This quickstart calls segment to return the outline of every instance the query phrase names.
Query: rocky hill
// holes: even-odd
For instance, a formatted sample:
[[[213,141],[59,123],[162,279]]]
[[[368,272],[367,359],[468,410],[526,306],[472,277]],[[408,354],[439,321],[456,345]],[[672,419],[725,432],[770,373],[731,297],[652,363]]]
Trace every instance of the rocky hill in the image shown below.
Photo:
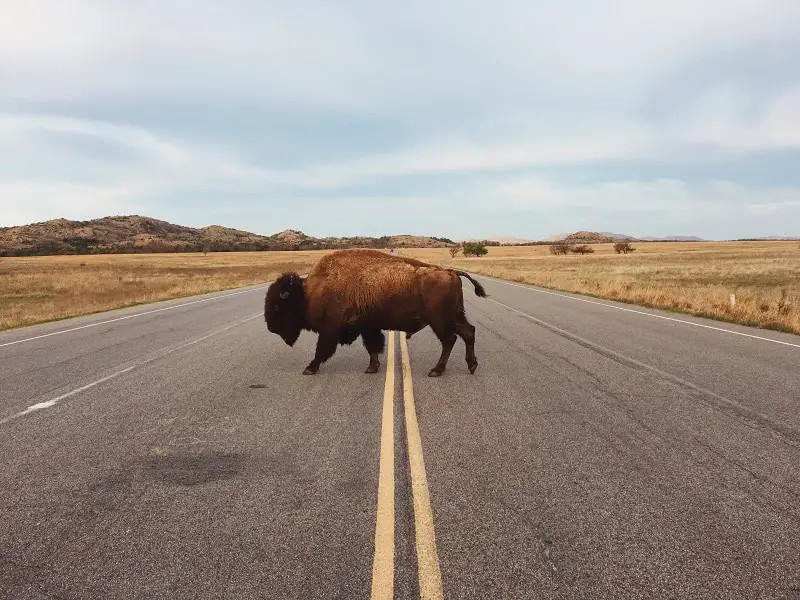
[[[656,237],[649,236],[639,237],[609,232],[600,232],[579,231],[572,233],[555,234],[543,239],[540,243],[544,242],[551,243],[564,241],[571,244],[614,243],[620,241],[640,242],[657,241],[695,241],[700,242],[707,241],[699,237],[689,236],[678,236]]]
[[[488,245],[505,246],[518,246],[534,244],[536,240],[511,236],[501,236],[503,235],[486,238],[467,238],[459,240],[460,243],[481,242]]]
[[[597,232],[583,231],[578,231],[571,234],[565,238],[565,241],[572,244],[582,244],[605,243],[611,243],[615,241],[615,239],[609,235]]]
[[[708,240],[699,237],[693,236],[675,236],[657,237],[647,236],[641,238],[641,241],[650,241],[673,242],[703,242]]]
[[[568,243],[584,244],[597,243],[611,243],[619,241],[638,241],[636,237],[628,235],[609,232],[600,232],[578,231],[573,233],[564,233],[554,234],[543,239],[538,243],[551,243],[565,241]]]
[[[587,244],[614,243],[620,241],[637,241],[637,238],[627,235],[608,232],[595,232],[582,230],[566,234],[556,234],[546,238],[541,241],[550,243],[557,242],[565,242],[569,244]]]
[[[19,256],[69,254],[142,253],[218,251],[305,250],[359,247],[383,248],[394,247],[444,247],[454,244],[450,239],[403,235],[376,237],[315,238],[295,230],[288,230],[269,236],[214,225],[201,228],[186,227],[143,216],[113,216],[87,221],[73,221],[61,219],[15,227],[0,228],[0,256]]]

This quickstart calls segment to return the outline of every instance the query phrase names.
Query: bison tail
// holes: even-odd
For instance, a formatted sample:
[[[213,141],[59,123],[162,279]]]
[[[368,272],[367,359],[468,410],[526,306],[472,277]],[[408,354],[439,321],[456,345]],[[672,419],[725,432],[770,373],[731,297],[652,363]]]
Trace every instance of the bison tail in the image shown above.
[[[463,271],[452,269],[453,272],[458,275],[466,278],[473,283],[475,290],[475,294],[479,297],[484,298],[488,296],[484,288],[480,283],[467,273]]]

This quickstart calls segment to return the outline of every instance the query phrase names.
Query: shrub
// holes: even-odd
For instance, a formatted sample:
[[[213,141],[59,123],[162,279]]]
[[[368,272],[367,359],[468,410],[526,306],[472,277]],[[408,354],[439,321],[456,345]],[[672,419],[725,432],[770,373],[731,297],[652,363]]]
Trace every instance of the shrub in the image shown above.
[[[489,253],[484,243],[480,242],[468,242],[463,245],[463,252],[465,256],[481,256]]]
[[[593,253],[596,251],[592,247],[587,244],[581,244],[577,245],[571,247],[570,250],[574,253],[583,255]]]
[[[614,244],[614,249],[617,254],[622,253],[626,254],[635,250],[628,241],[619,241]]]
[[[556,255],[567,255],[570,250],[569,244],[564,241],[554,243],[550,246],[550,250],[551,254]]]
[[[460,245],[456,245],[449,248],[449,251],[452,258],[453,258],[462,251],[462,247]]]

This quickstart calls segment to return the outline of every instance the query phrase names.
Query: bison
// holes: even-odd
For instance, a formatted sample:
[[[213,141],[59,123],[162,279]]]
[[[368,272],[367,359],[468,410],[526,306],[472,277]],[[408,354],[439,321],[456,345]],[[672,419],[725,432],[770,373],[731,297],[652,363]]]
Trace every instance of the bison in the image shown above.
[[[385,341],[383,330],[403,331],[410,337],[429,325],[442,343],[441,357],[429,373],[432,378],[443,373],[458,334],[466,344],[466,360],[470,373],[474,373],[478,365],[474,350],[475,328],[466,319],[460,276],[473,282],[477,297],[486,297],[486,292],[479,282],[463,271],[445,268],[376,250],[353,249],[332,252],[318,261],[305,279],[294,272],[285,273],[270,285],[265,296],[264,315],[268,330],[279,335],[291,348],[304,330],[318,333],[315,355],[302,374],[315,375],[322,364],[335,354],[337,345],[351,344],[360,336],[370,357],[366,373],[377,373],[379,366],[379,355],[384,351]]]

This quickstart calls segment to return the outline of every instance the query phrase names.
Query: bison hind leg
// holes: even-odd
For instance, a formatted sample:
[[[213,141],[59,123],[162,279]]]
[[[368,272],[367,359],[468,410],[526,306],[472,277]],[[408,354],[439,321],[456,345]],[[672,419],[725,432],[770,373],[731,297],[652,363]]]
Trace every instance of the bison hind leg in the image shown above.
[[[466,360],[470,374],[474,373],[478,365],[474,347],[475,341],[475,327],[468,322],[465,315],[462,313],[456,323],[456,333],[464,340],[466,347]]]
[[[433,328],[442,345],[442,351],[439,359],[436,365],[428,373],[428,377],[438,377],[442,375],[445,369],[457,337],[452,327],[442,328],[437,328]]]
[[[370,361],[365,373],[372,374],[377,373],[380,365],[379,356],[384,350],[385,344],[385,337],[381,329],[375,328],[370,328],[362,331],[361,335],[363,343],[370,356]]]

